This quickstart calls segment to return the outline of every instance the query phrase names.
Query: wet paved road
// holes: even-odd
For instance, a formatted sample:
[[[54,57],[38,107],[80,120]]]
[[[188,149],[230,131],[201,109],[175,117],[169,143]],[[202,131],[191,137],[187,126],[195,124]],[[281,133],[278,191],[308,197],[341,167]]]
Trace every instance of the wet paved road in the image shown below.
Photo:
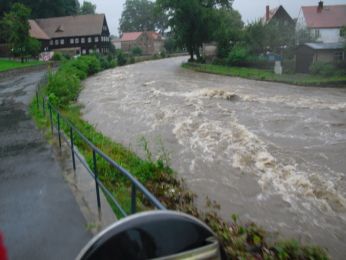
[[[45,139],[37,129],[27,113],[29,103],[33,95],[36,84],[42,76],[41,71],[16,77],[10,79],[0,80],[0,231],[5,235],[5,242],[11,260],[20,259],[74,259],[78,253],[91,237],[91,235],[86,228],[86,223],[72,194],[61,173],[61,168],[54,158],[50,147]]]
[[[103,72],[87,80],[79,99],[85,106],[84,117],[104,133],[143,155],[143,148],[138,145],[138,140],[143,136],[147,139],[154,154],[162,153],[161,144],[170,155],[172,167],[185,179],[189,187],[203,199],[206,195],[220,203],[222,207],[222,215],[228,220],[231,213],[238,213],[242,218],[258,223],[270,231],[283,233],[286,237],[292,237],[308,243],[315,243],[328,248],[335,259],[342,259],[346,252],[346,89],[291,86],[277,83],[263,82],[190,72],[179,67],[186,58],[174,58],[163,60],[141,63]]]

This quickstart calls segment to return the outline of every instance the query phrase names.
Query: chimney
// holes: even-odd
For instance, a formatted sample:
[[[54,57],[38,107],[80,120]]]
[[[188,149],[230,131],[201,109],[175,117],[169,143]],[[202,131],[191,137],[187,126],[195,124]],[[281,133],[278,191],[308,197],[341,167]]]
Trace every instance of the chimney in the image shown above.
[[[317,11],[320,12],[323,10],[324,5],[323,1],[319,1]]]
[[[269,5],[267,5],[266,8],[266,21],[269,21],[270,12]]]

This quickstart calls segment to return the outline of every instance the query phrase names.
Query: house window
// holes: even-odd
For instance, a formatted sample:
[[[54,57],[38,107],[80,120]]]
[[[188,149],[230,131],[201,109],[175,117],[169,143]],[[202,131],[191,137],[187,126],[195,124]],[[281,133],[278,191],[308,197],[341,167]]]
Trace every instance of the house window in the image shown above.
[[[75,44],[79,44],[79,38],[75,38]]]
[[[100,49],[96,49],[96,53],[100,53]]]
[[[59,40],[55,40],[55,45],[59,45]]]
[[[53,40],[50,40],[50,45],[53,45],[54,44]]]
[[[88,43],[91,43],[92,42],[92,38],[90,37],[88,37]]]
[[[318,38],[320,37],[320,30],[319,29],[315,29],[315,30],[314,34],[315,32],[315,37]]]
[[[96,43],[100,40],[98,39],[100,38],[96,37],[94,39]]]
[[[86,50],[84,48],[82,51],[82,54],[86,54]]]
[[[61,45],[64,45],[64,39],[61,39],[60,42]]]
[[[344,60],[344,52],[340,51],[336,52],[334,54],[334,60],[336,61],[340,61]]]
[[[83,38],[85,37],[81,38],[81,43],[85,43],[85,38]]]
[[[70,40],[70,44],[74,44],[74,39],[72,37]]]
[[[89,54],[92,54],[93,52],[93,50],[91,49],[89,49]]]

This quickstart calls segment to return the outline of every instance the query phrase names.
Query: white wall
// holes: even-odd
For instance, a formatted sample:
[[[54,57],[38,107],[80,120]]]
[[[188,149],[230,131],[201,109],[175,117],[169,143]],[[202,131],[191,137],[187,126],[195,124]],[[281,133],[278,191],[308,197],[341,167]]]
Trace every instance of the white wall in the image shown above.
[[[338,28],[334,28],[332,29],[319,29],[320,33],[320,37],[316,40],[319,41],[320,41],[324,43],[329,43],[342,42],[344,38],[340,37],[340,29]]]

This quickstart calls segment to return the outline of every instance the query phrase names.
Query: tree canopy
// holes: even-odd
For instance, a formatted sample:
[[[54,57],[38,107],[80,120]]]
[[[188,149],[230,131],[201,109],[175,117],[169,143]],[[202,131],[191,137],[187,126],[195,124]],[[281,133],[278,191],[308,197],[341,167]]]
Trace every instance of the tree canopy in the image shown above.
[[[96,9],[96,5],[95,5],[90,2],[86,1],[85,0],[80,8],[80,14],[84,14],[82,15],[89,14],[95,14]]]
[[[42,18],[53,17],[73,15],[77,14],[79,10],[79,4],[78,0],[38,0],[1,0],[0,9],[0,16],[3,16],[5,12],[8,12],[14,3],[20,3],[31,9],[31,13],[30,18]]]
[[[158,7],[169,15],[169,24],[178,43],[181,47],[186,47],[192,59],[196,55],[198,60],[200,58],[200,54],[199,50],[203,43],[214,40],[217,35],[222,33],[226,33],[226,23],[221,29],[219,25],[221,21],[224,23],[236,13],[231,13],[233,0],[191,0],[187,1],[173,0],[157,0]]]
[[[10,45],[13,54],[20,56],[23,63],[23,59],[25,55],[34,55],[38,53],[40,49],[40,43],[34,39],[29,36],[29,25],[28,18],[29,20],[31,10],[23,5],[24,4],[16,3],[12,5],[10,12],[6,13],[1,21],[2,33],[6,36],[7,40]]]
[[[162,34],[167,27],[168,19],[165,13],[161,12],[156,8],[155,3],[148,0],[127,0],[124,5],[124,9],[121,16],[120,21],[119,34],[122,34],[123,32],[146,31],[152,31],[159,30]]]

